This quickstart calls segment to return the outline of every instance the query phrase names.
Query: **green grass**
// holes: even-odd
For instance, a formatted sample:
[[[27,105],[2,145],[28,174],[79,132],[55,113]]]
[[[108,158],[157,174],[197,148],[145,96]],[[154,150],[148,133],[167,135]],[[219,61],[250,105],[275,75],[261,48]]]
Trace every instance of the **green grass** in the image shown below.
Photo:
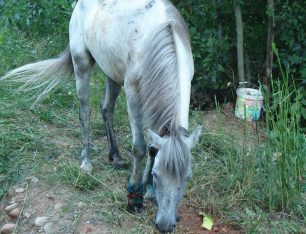
[[[216,127],[214,131],[205,122],[205,113],[192,110],[190,120],[191,130],[204,123],[205,130],[199,145],[193,151],[193,175],[186,192],[183,202],[189,206],[218,217],[224,222],[246,233],[281,233],[305,233],[305,177],[305,136],[298,126],[299,110],[299,90],[288,90],[286,82],[273,84],[274,106],[265,105],[266,117],[266,142],[256,145],[249,135],[247,123],[242,121],[243,130],[238,132],[231,131],[219,106],[216,111]],[[127,181],[131,170],[115,170],[108,161],[106,136],[100,111],[100,104],[104,83],[102,75],[95,68],[91,85],[91,122],[90,127],[91,153],[94,169],[91,175],[83,173],[79,168],[79,159],[81,144],[78,115],[79,104],[76,95],[73,79],[49,96],[34,109],[30,110],[32,93],[14,94],[15,84],[0,83],[0,195],[2,199],[11,186],[32,174],[38,177],[48,186],[63,185],[72,190],[74,195],[63,211],[68,214],[75,206],[74,201],[82,201],[90,204],[92,211],[98,219],[103,221],[115,228],[113,233],[153,233],[154,227],[152,223],[156,210],[150,203],[141,214],[129,214],[126,210]],[[50,38],[31,39],[23,35],[6,30],[1,33],[8,39],[0,43],[0,75],[10,69],[31,61],[46,58],[59,53],[65,46],[53,42],[49,45]],[[114,123],[118,143],[123,157],[131,161],[131,136],[126,107],[126,98],[122,91],[115,108]],[[47,53],[42,53],[47,46]]]

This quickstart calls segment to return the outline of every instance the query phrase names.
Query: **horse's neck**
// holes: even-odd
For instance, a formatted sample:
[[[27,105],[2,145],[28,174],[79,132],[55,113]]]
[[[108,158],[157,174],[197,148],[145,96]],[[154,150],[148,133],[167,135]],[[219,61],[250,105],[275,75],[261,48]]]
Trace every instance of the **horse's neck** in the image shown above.
[[[179,94],[179,99],[178,122],[179,126],[183,127],[188,130],[188,128],[189,107],[190,103],[191,81],[193,76],[194,70],[193,59],[192,54],[190,48],[186,48],[181,39],[174,31],[174,36],[176,47],[177,58],[178,68],[179,90],[180,96]]]

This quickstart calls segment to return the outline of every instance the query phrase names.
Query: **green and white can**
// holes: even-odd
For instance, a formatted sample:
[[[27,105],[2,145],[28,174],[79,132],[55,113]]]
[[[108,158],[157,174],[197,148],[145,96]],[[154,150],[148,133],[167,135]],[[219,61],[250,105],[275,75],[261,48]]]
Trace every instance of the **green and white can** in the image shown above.
[[[236,92],[237,93],[237,97],[235,109],[235,116],[241,119],[245,119],[248,121],[257,121],[259,118],[261,110],[263,103],[263,96],[261,92],[259,90],[251,88],[238,88]]]

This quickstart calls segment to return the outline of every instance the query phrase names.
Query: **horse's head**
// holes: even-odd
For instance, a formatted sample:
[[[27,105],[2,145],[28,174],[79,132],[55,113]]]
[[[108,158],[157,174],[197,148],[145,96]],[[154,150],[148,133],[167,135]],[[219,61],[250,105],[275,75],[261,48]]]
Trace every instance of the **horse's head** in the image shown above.
[[[201,127],[199,127],[189,136],[179,130],[169,136],[161,137],[155,133],[149,130],[150,145],[158,150],[155,159],[154,165],[152,171],[156,203],[157,201],[158,210],[156,218],[156,227],[161,232],[172,232],[176,224],[178,216],[177,215],[177,207],[183,195],[186,183],[192,175],[191,164],[191,149],[195,146],[199,139],[201,132]]]

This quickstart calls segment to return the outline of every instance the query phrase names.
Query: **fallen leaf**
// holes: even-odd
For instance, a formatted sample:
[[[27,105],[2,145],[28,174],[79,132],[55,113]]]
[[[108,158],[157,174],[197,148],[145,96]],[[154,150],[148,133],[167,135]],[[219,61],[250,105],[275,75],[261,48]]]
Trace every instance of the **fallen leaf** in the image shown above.
[[[213,225],[213,221],[212,217],[204,213],[202,213],[202,214],[204,218],[203,219],[203,225],[202,223],[201,227],[206,229],[208,230],[211,230]]]

